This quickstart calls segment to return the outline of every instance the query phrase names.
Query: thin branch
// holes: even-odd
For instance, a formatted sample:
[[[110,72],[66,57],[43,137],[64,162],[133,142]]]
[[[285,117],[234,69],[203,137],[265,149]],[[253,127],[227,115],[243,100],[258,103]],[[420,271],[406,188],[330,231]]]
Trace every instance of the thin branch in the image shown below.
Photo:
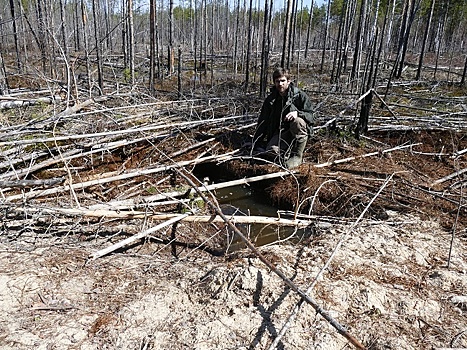
[[[130,244],[147,236],[163,228],[171,225],[187,217],[191,213],[185,213],[172,218],[162,223],[140,233],[123,240],[106,248],[96,252],[91,255],[90,260],[94,260],[101,257],[106,255],[118,249]]]
[[[324,318],[342,335],[352,344],[358,349],[365,349],[365,347],[354,337],[326,311],[319,306],[316,301],[309,296],[306,292],[304,292],[291,280],[281,271],[264,257],[253,244],[222,212],[219,207],[215,205],[206,197],[202,191],[198,190],[198,187],[181,171],[176,168],[177,173],[185,179],[205,202],[222,218],[229,227],[231,229],[239,236],[246,245],[267,267],[277,275],[294,291],[304,300],[314,308],[316,312],[320,314]]]
[[[365,214],[369,209],[372,204],[381,193],[386,186],[391,180],[394,174],[393,174],[388,178],[386,179],[385,183],[381,186],[379,190],[367,205],[356,221],[355,221],[339,241],[328,259],[315,278],[310,286],[305,293],[310,294],[318,280],[320,279],[324,272],[329,266],[333,258],[334,258],[338,251],[349,235],[363,218]],[[273,342],[269,348],[269,350],[272,350],[276,348],[280,340],[291,325],[293,321],[297,315],[305,299],[301,299],[295,306],[291,313],[289,317],[284,324],[278,335]]]

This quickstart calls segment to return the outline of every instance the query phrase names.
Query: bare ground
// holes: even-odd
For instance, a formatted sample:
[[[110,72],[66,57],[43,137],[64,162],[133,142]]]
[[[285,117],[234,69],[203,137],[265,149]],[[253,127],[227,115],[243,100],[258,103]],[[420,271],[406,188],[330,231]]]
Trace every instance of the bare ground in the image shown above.
[[[71,234],[66,237],[44,239],[28,237],[1,245],[0,298],[0,342],[2,349],[202,349],[267,349],[282,328],[300,298],[254,256],[243,250],[225,257],[213,257],[201,251],[183,250],[176,260],[166,253],[169,248],[148,242],[128,252],[109,256],[88,263],[88,255],[108,243],[106,239],[83,241]],[[311,296],[354,336],[370,349],[427,349],[447,347],[460,348],[467,346],[467,305],[465,301],[456,303],[458,296],[467,296],[467,235],[455,237],[450,259],[451,234],[442,229],[436,220],[423,220],[411,215],[391,213],[388,222],[375,224],[364,222],[356,228],[338,224],[317,232],[306,244],[270,246],[262,250],[264,255],[304,290],[308,288],[340,240],[346,236],[330,267],[316,284]],[[349,347],[346,340],[308,305],[304,304],[278,344],[279,349],[340,349]]]

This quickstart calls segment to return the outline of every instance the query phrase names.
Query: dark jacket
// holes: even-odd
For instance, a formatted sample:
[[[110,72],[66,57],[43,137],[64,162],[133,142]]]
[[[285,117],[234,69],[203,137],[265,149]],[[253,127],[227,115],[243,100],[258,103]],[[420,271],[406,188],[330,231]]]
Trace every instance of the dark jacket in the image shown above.
[[[256,142],[269,141],[274,134],[278,133],[281,126],[287,131],[288,127],[289,123],[282,120],[285,115],[293,111],[298,111],[298,116],[303,119],[304,119],[308,127],[308,134],[312,135],[313,115],[312,104],[310,99],[306,93],[291,83],[289,87],[287,96],[281,97],[276,88],[272,87],[271,92],[264,101],[259,118],[253,141]]]

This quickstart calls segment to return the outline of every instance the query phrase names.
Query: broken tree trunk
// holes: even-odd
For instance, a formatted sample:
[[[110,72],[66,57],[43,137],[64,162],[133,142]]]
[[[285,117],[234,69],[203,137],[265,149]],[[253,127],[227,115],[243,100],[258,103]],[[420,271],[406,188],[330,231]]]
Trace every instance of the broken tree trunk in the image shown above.
[[[182,214],[172,218],[162,223],[140,233],[136,235],[130,237],[115,244],[111,246],[94,253],[90,258],[92,260],[99,258],[127,245],[137,241],[157,231],[173,224],[185,218],[191,214]]]
[[[32,180],[28,180],[6,181],[0,181],[0,188],[15,187],[25,188],[28,187],[50,187],[64,182],[66,178],[52,178],[54,179]]]

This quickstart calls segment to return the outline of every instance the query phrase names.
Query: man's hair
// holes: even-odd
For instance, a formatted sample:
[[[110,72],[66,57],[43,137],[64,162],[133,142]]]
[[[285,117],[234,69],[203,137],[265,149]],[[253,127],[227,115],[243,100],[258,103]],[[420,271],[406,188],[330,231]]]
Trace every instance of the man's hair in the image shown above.
[[[275,82],[277,78],[284,77],[288,80],[291,78],[289,70],[284,68],[278,68],[274,70],[273,75],[273,82]]]

